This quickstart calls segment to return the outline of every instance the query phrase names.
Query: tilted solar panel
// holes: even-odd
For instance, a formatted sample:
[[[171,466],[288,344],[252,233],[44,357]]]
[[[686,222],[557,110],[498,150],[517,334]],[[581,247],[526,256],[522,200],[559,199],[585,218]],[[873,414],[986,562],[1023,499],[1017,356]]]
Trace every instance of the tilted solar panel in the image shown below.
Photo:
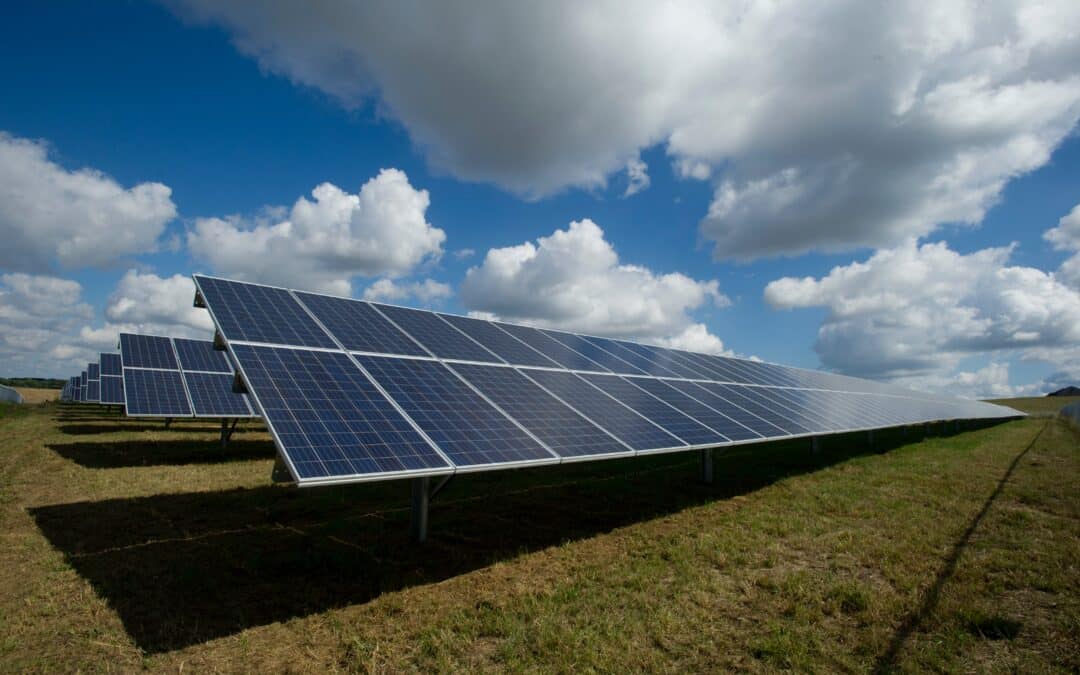
[[[88,379],[92,380],[96,380],[100,379],[100,371],[99,364],[95,363],[88,363],[87,373]]]
[[[600,365],[605,369],[615,373],[626,374],[647,374],[640,369],[606,351],[582,336],[550,330],[542,330],[546,335],[587,358],[591,361]]]
[[[150,368],[170,370],[178,370],[178,365],[170,338],[161,336],[141,335],[120,333],[120,345],[123,368]]]
[[[234,375],[230,373],[191,372],[184,370],[182,376],[190,396],[194,416],[199,417],[232,418],[249,417],[253,414],[246,395],[233,392]]]
[[[178,417],[192,416],[192,412],[179,370],[163,370],[124,368],[125,412],[127,416]]]
[[[720,411],[716,410],[674,388],[663,380],[647,378],[631,378],[631,383],[690,417],[715,430],[732,441],[741,441],[761,438],[762,437]]]
[[[122,376],[103,375],[101,379],[100,396],[100,401],[103,404],[116,405],[123,405],[125,402],[123,384],[123,380]]]
[[[426,351],[393,324],[367,302],[302,292],[295,293],[305,307],[339,340],[346,350],[401,355],[427,355]]]
[[[195,276],[196,283],[219,329],[228,339],[272,344],[332,348],[336,346],[333,341],[287,290],[246,283],[225,281],[209,277]]]
[[[100,380],[88,380],[87,387],[87,401],[92,402],[100,402]]]
[[[99,356],[100,360],[101,376],[122,376],[122,366],[121,355],[114,353],[101,353]]]
[[[554,361],[560,366],[572,370],[580,370],[598,372],[611,372],[606,368],[598,364],[576,351],[555,340],[538,329],[529,327],[497,322],[491,322],[498,328],[509,334]]]
[[[558,364],[526,344],[520,341],[488,321],[466,317],[439,314],[439,316],[510,364],[546,367],[560,367]]]
[[[399,307],[384,305],[376,305],[378,310],[411,336],[433,354],[441,358],[496,363],[502,363],[501,359],[433,313]]]
[[[172,338],[179,359],[180,369],[184,371],[192,371],[226,373],[232,373],[233,370],[224,351],[215,350],[212,342],[203,340],[196,340],[181,338]]]

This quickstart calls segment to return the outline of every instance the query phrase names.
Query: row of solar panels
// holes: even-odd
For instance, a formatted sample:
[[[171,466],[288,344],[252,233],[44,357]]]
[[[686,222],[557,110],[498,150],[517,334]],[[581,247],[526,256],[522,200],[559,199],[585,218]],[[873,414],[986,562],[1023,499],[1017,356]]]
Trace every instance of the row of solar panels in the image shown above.
[[[934,397],[861,380],[768,364],[307,293],[196,275],[196,304],[207,308],[281,454],[298,484],[313,484],[429,475],[713,447],[789,437],[869,429],[945,419],[1013,417],[1017,411],[991,404]]]
[[[87,370],[70,379],[61,396],[63,400],[99,403],[103,405],[123,405],[129,417],[180,417],[237,418],[254,416],[248,396],[233,391],[234,369],[225,353],[214,349],[213,342],[124,333],[120,335],[120,354],[100,353],[100,362],[88,364]]]

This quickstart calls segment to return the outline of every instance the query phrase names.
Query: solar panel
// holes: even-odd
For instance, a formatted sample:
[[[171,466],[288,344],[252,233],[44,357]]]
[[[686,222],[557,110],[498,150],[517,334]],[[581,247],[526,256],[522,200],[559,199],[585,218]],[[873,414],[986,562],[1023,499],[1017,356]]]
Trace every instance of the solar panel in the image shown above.
[[[559,364],[507,333],[488,321],[452,315],[439,315],[445,320],[508,363],[518,365],[548,367],[558,367]]]
[[[567,369],[600,372],[610,372],[609,370],[559,342],[535,328],[497,322],[492,322],[495,326],[548,357],[562,367]]]
[[[89,380],[100,380],[100,371],[99,364],[95,363],[88,363],[87,374]]]
[[[424,360],[363,356],[357,356],[358,360],[363,367],[458,467],[507,463],[548,463],[558,461],[558,457],[550,452],[456,376],[442,363]]]
[[[668,385],[718,411],[754,432],[765,438],[772,438],[786,436],[787,432],[706,388],[703,383],[667,380]]]
[[[648,374],[656,377],[697,378],[701,376],[697,370],[690,370],[661,356],[659,350],[643,345],[638,345],[608,338],[588,337],[587,339],[608,351],[629,362]]]
[[[126,406],[126,415],[131,416],[178,417],[191,416],[192,412],[179,371],[173,370],[157,370],[130,368],[124,368],[124,386]]]
[[[121,333],[120,338],[122,364],[124,368],[148,368],[172,370],[177,370],[178,366],[173,349],[171,340],[167,337]]]
[[[87,400],[90,402],[100,402],[100,380],[88,380],[87,387]]]
[[[212,342],[203,340],[196,340],[181,338],[172,338],[179,359],[180,367],[183,371],[194,371],[224,373],[233,373],[232,368],[224,351],[216,350]]]
[[[336,346],[333,341],[287,290],[239,282],[228,281],[196,275],[194,279],[219,329],[229,340],[300,346],[332,348]]]
[[[355,300],[298,292],[297,296],[303,303],[347,350],[402,355],[426,356],[427,352],[388,320],[368,303]]]
[[[80,386],[84,388],[86,387],[88,377],[87,376],[87,372],[83,370],[80,376]]]
[[[522,370],[521,372],[561,400],[599,425],[635,450],[640,451],[667,449],[685,449],[687,444],[669,433],[638,413],[614,399],[573,373],[562,371],[534,370]]]
[[[344,353],[232,344],[231,349],[250,389],[258,393],[258,400],[265,422],[285,455],[294,476],[301,483],[311,483],[405,475],[426,475],[449,472],[452,466],[418,433],[392,404]]]
[[[790,420],[754,395],[755,389],[751,387],[736,385],[728,385],[712,383],[702,383],[702,387],[717,394],[790,434],[799,434],[808,433],[809,430],[795,422]]]
[[[122,376],[103,375],[100,382],[100,401],[102,404],[117,405],[123,405],[125,401],[123,385],[123,380]]]
[[[501,363],[501,359],[449,324],[441,319],[435,313],[378,304],[377,309],[433,354],[441,358],[494,363]]]
[[[604,455],[628,455],[634,452],[593,423],[542,389],[513,368],[467,364],[453,364],[453,369],[459,373],[477,389],[561,457],[570,458]]]
[[[230,373],[215,373],[183,371],[182,376],[186,384],[193,408],[193,414],[197,417],[221,417],[230,418],[249,417],[253,415],[246,395],[233,392],[234,375]]]
[[[741,441],[762,438],[759,434],[752,431],[725,414],[710,407],[674,388],[662,380],[646,378],[635,378],[631,380],[635,385],[683,413],[713,429],[733,441]]]
[[[542,330],[545,334],[596,363],[613,372],[623,374],[646,374],[644,371],[611,354],[584,337],[578,335],[548,330]]]
[[[102,376],[122,376],[122,364],[120,355],[113,353],[100,353],[100,372]]]
[[[717,431],[711,429],[637,387],[627,378],[598,375],[583,375],[587,380],[607,393],[645,416],[690,445],[715,445],[729,440]]]

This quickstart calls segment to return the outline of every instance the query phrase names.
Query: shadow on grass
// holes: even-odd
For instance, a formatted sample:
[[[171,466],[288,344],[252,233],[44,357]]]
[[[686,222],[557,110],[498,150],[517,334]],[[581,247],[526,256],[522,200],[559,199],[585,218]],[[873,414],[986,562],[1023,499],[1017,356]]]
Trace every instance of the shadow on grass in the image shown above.
[[[887,451],[906,441],[896,432],[878,432],[873,450],[862,435],[827,437],[815,455],[804,440],[736,447],[716,454],[713,485],[699,483],[696,453],[457,476],[431,505],[431,539],[421,547],[409,540],[409,483],[401,481],[299,490],[275,486],[243,490],[167,495],[37,507],[28,510],[45,536],[113,608],[138,646],[147,652],[169,651],[270,623],[367,602],[384,593],[447,579],[528,552],[587,537],[705,503],[751,492],[787,476],[809,472],[861,455]]]
[[[52,444],[47,447],[59,455],[84,467],[96,469],[167,465],[208,464],[265,459],[272,459],[275,455],[275,448],[270,440],[248,440],[235,437],[223,448],[219,440],[209,441],[171,440],[106,442],[83,442]]]
[[[70,435],[90,435],[131,432],[154,431],[198,432],[213,433],[220,432],[220,423],[209,423],[202,421],[195,423],[186,422],[181,424],[173,423],[166,428],[163,421],[149,422],[145,420],[129,420],[125,422],[119,422],[115,420],[101,420],[96,423],[63,424],[58,427],[61,432]]]

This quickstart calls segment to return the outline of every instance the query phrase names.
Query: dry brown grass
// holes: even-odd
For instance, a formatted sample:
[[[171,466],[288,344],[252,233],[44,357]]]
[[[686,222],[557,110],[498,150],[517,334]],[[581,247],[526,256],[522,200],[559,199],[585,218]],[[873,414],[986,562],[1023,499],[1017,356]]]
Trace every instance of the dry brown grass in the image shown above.
[[[23,398],[25,404],[38,404],[50,401],[58,401],[60,394],[60,390],[56,389],[44,389],[36,388],[16,387],[16,389]]]
[[[1076,433],[1054,420],[1030,419],[927,440],[880,432],[873,450],[858,436],[830,438],[816,457],[803,442],[744,447],[717,457],[715,485],[696,483],[696,457],[674,456],[457,478],[432,504],[432,540],[421,548],[408,542],[407,484],[397,483],[303,490],[270,486],[273,447],[256,427],[222,451],[213,424],[184,422],[167,431],[158,423],[102,417],[92,409],[45,405],[0,418],[0,670],[5,671],[454,671],[769,671],[782,668],[821,672],[881,670],[1068,672],[1080,669],[1080,577],[1074,557],[1080,543],[1080,446]]]

